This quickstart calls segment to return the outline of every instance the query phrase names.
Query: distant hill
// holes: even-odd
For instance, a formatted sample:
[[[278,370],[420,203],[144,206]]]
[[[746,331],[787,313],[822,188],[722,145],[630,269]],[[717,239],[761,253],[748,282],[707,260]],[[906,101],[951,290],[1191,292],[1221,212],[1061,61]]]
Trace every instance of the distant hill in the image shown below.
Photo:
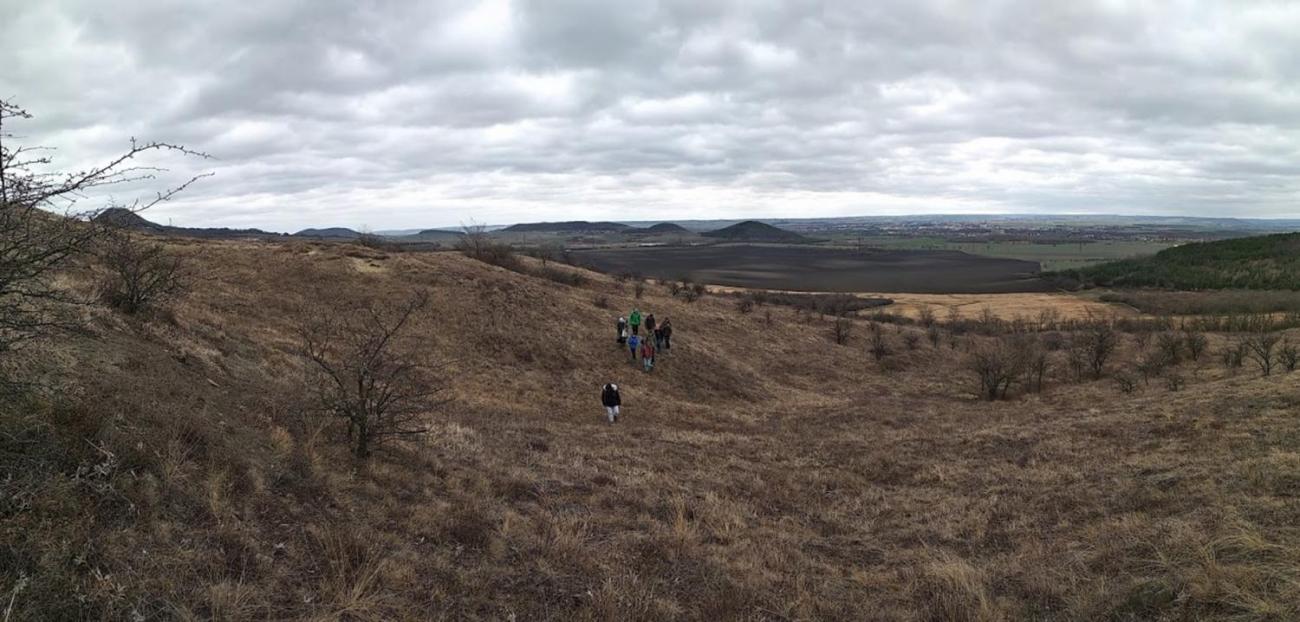
[[[615,232],[622,232],[632,227],[621,223],[607,222],[566,221],[563,222],[521,223],[506,227],[501,231],[516,233],[541,232],[572,233]]]
[[[278,234],[256,229],[204,228],[192,228],[161,225],[148,220],[132,210],[124,208],[110,208],[100,213],[94,218],[94,222],[120,227],[160,234],[199,238],[220,239],[271,237],[278,237]]]
[[[732,241],[779,242],[805,242],[809,239],[797,233],[778,228],[768,224],[752,220],[739,223],[716,230],[702,233],[701,236]]]
[[[694,235],[691,231],[675,223],[661,223],[642,229],[637,229],[633,231],[629,231],[629,233],[642,233],[648,235]]]
[[[94,222],[123,228],[161,231],[167,227],[149,221],[130,209],[122,208],[108,208],[92,218]]]
[[[1190,290],[1230,289],[1283,290],[1300,290],[1300,233],[1285,233],[1188,244],[1167,249],[1152,256],[1112,262],[1060,273],[1059,276],[1076,279],[1086,285],[1110,287],[1145,287]]]
[[[302,230],[291,235],[298,237],[304,237],[327,238],[350,239],[360,238],[361,234],[354,230],[348,228],[334,227],[317,229],[311,228]]]

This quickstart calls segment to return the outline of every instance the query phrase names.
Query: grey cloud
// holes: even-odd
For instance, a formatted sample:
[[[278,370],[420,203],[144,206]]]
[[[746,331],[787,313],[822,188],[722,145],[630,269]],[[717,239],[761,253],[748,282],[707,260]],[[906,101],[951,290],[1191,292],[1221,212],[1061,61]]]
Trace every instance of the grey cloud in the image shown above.
[[[425,1],[268,0],[256,3],[97,2],[90,0],[4,1],[0,37],[18,50],[0,69],[0,96],[13,98],[39,116],[22,129],[30,141],[57,146],[61,164],[92,162],[124,146],[129,136],[183,142],[217,156],[210,162],[169,162],[178,178],[201,169],[218,173],[157,214],[176,223],[285,228],[334,224],[394,228],[573,217],[671,218],[891,211],[1115,212],[1298,216],[1296,158],[1300,151],[1300,6],[1280,3],[995,2],[804,0],[549,0]]]

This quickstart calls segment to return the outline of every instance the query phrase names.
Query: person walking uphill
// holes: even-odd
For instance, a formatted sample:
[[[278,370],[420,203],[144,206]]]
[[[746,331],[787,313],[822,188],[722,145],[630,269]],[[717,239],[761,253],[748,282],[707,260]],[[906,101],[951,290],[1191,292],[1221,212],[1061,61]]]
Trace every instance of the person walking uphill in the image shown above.
[[[656,350],[654,345],[649,337],[642,340],[641,347],[641,357],[644,371],[650,372],[654,366]]]
[[[616,423],[620,415],[621,397],[617,385],[612,383],[604,385],[601,396],[602,405],[605,407],[607,419],[610,424]]]
[[[642,316],[639,309],[634,308],[628,318],[631,329],[633,335],[638,335],[640,326],[642,321]]]
[[[628,345],[631,356],[632,363],[635,365],[637,358],[638,349],[640,338],[634,334],[628,337]]]
[[[644,319],[644,325],[647,332],[647,336],[652,335],[656,328],[656,320],[654,314],[650,312]]]
[[[617,343],[621,345],[625,343],[627,338],[627,320],[623,317],[619,316],[616,326]]]
[[[671,350],[671,341],[672,329],[671,320],[666,318],[660,328],[663,336],[663,341],[662,350]]]

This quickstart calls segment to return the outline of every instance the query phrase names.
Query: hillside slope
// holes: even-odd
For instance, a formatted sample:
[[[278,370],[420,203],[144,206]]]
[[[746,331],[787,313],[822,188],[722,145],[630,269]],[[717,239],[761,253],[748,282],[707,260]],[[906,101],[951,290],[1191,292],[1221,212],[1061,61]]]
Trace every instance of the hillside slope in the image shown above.
[[[882,369],[865,353],[865,337],[837,347],[828,340],[829,321],[779,308],[739,315],[731,300],[707,296],[692,305],[652,285],[643,297],[599,274],[577,288],[488,266],[452,253],[387,254],[357,246],[288,240],[280,243],[172,242],[202,273],[206,283],[168,312],[139,320],[89,308],[90,330],[47,345],[34,358],[59,390],[0,405],[0,465],[14,476],[0,484],[0,596],[13,602],[15,618],[422,619],[1199,619],[1225,616],[1284,619],[1300,613],[1300,507],[1293,502],[1300,471],[1295,413],[1300,397],[1292,375],[1257,378],[1198,365],[1181,393],[1151,387],[1126,397],[1106,383],[1054,383],[1048,392],[1005,403],[977,403],[949,347],[905,349],[896,328],[887,328],[896,353]],[[390,447],[363,464],[348,456],[341,430],[314,419],[295,329],[302,319],[350,299],[402,298],[417,288],[431,291],[431,307],[416,317],[412,334],[430,364],[446,364],[450,401],[424,443]],[[675,323],[674,350],[651,375],[635,370],[613,340],[614,317],[636,306]],[[611,380],[624,388],[625,423],[602,424],[598,388]]]
[[[1193,243],[1163,250],[1152,256],[1107,263],[1065,273],[1088,284],[1116,287],[1148,287],[1195,290],[1229,289],[1282,290],[1300,290],[1300,232]]]

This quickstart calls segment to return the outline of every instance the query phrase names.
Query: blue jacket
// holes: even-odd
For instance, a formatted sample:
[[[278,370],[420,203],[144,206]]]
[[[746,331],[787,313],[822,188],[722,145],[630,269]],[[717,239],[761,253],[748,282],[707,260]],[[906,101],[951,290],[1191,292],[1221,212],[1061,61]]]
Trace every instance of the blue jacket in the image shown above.
[[[635,351],[639,344],[639,339],[637,335],[631,335],[628,339],[629,348]]]

